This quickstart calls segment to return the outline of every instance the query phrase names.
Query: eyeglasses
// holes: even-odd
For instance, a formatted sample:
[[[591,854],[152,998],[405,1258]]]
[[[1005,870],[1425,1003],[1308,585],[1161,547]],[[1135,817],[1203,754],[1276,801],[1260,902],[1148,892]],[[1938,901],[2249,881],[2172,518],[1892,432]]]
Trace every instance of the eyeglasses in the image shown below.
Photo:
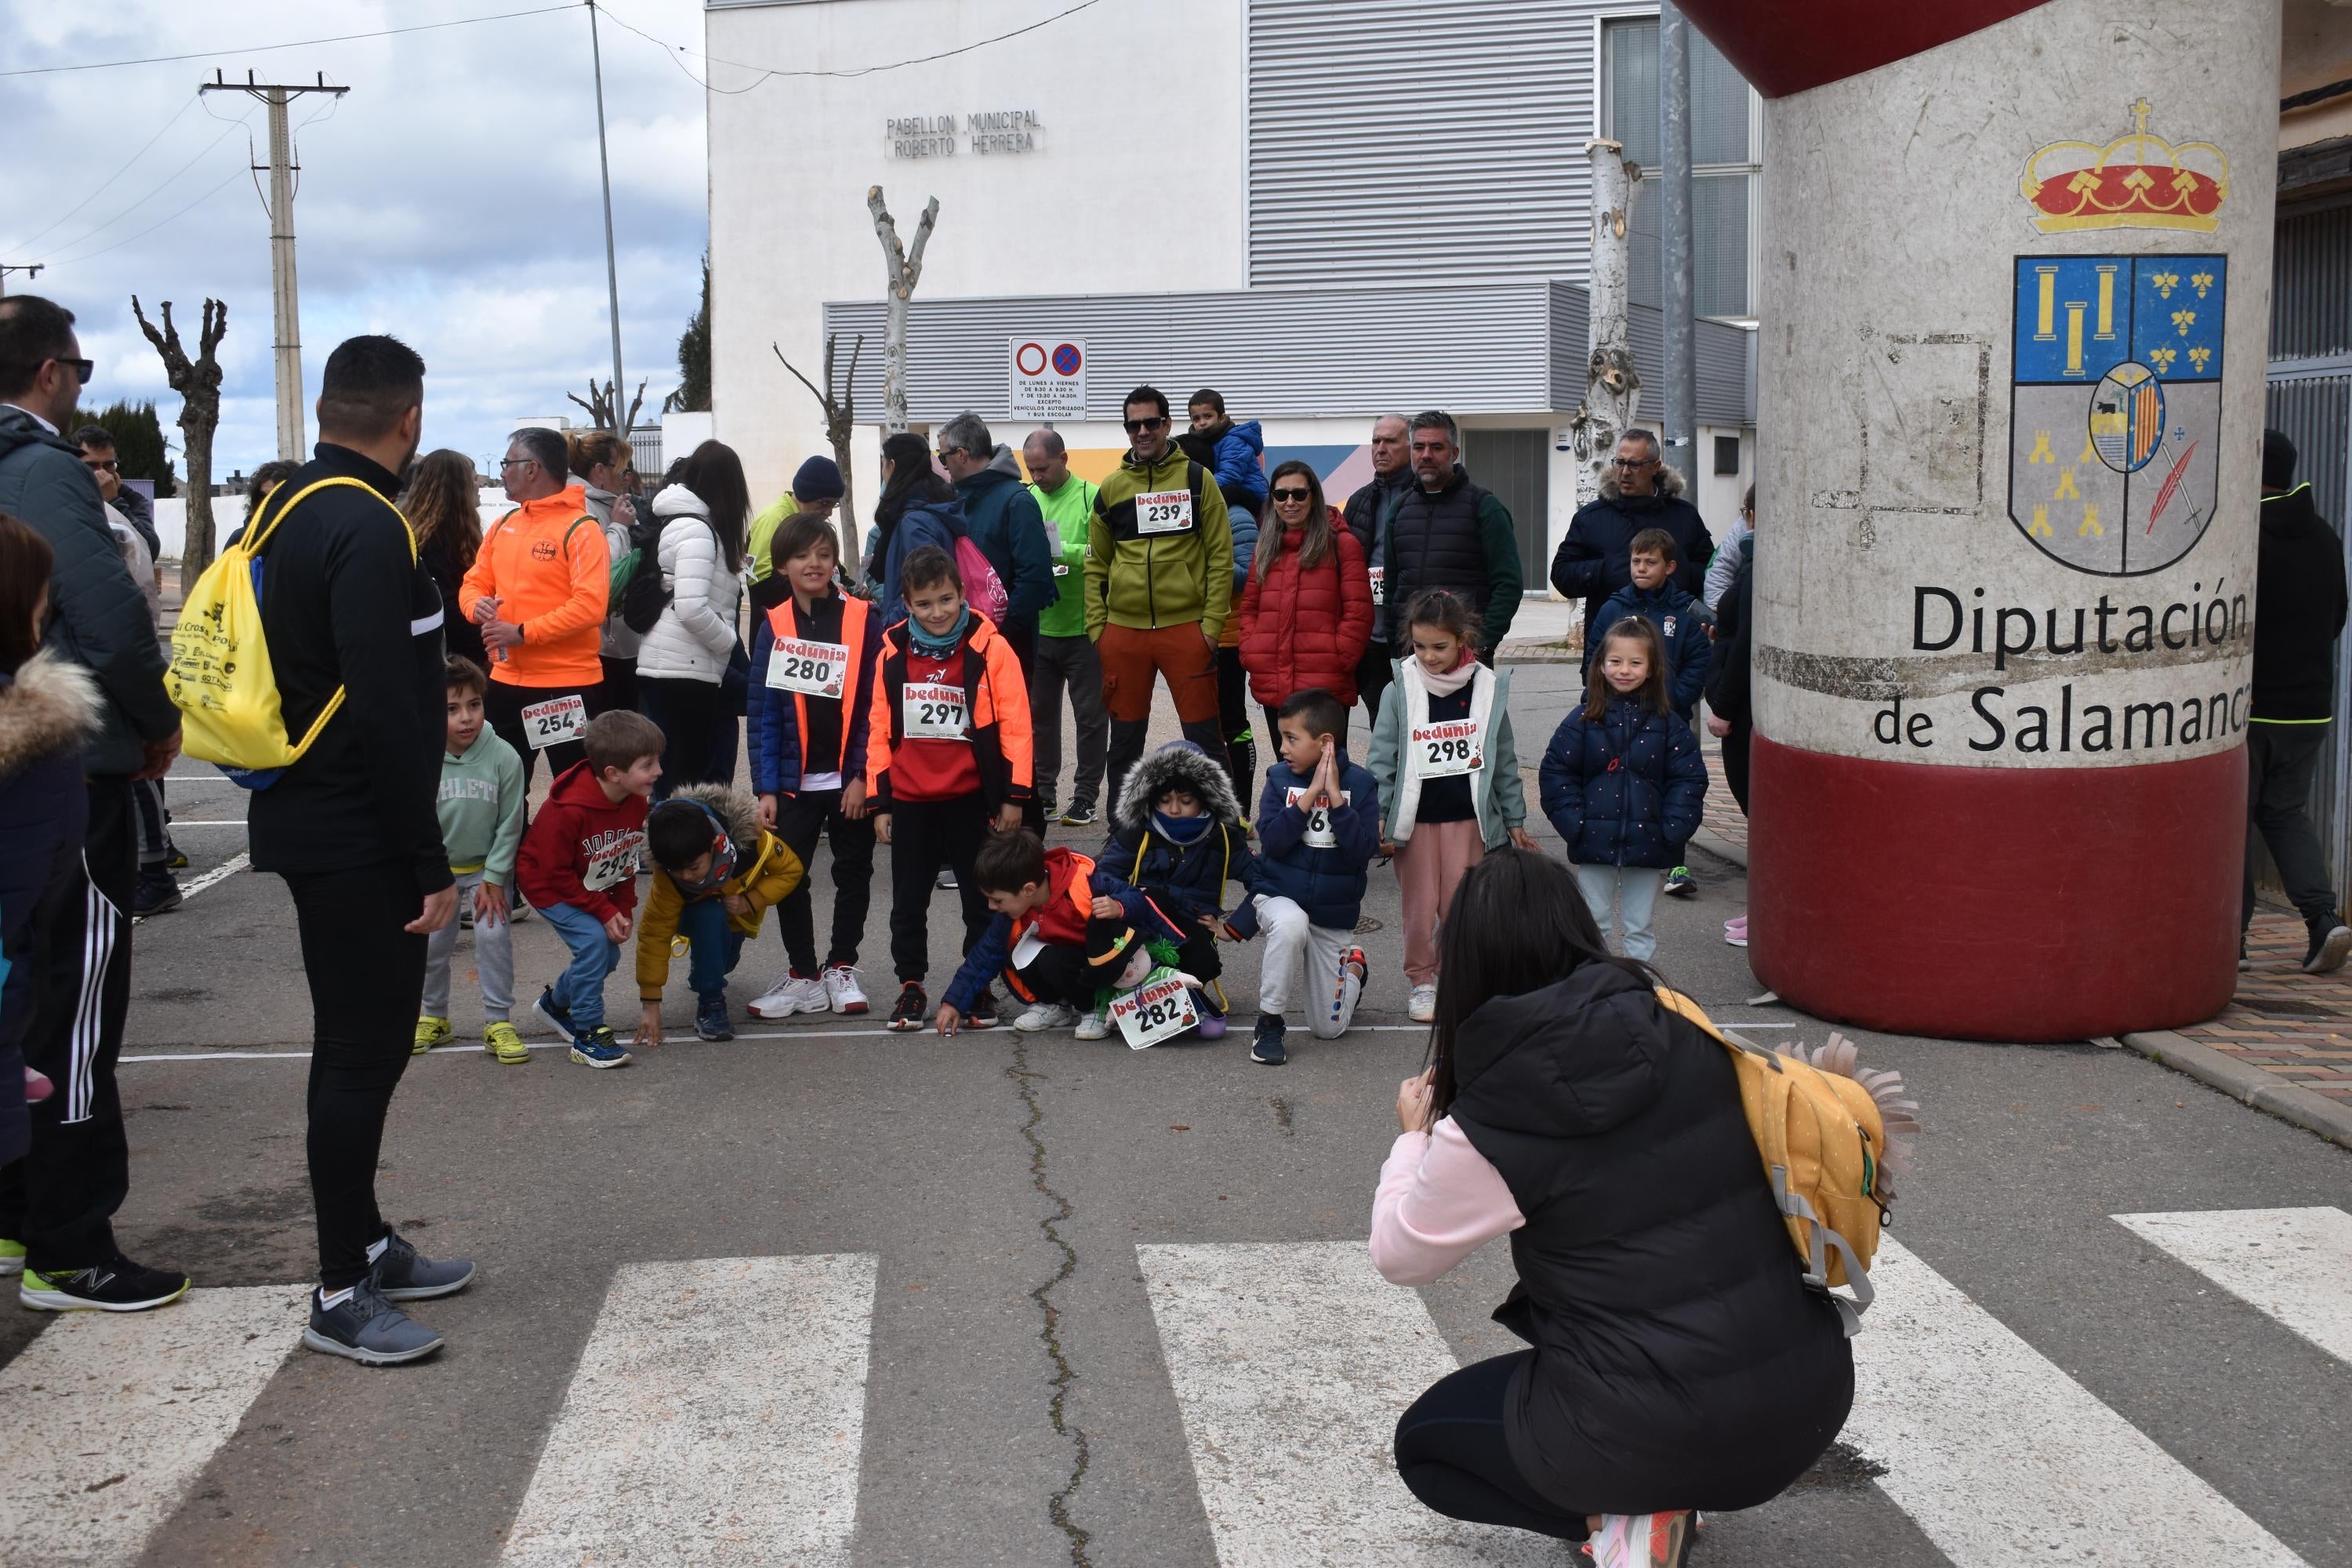
[[[1277,503],[1291,502],[1304,503],[1311,500],[1311,492],[1304,489],[1283,489],[1272,490],[1271,494],[1272,500]]]
[[[1657,460],[1654,458],[1626,458],[1622,457],[1613,459],[1614,466],[1622,468],[1636,469],[1650,466]]]
[[[89,359],[71,359],[60,358],[53,362],[58,364],[74,367],[78,374],[80,384],[85,386],[89,385],[94,378],[94,362]]]
[[[86,456],[83,459],[85,466],[94,471],[119,472],[118,459],[113,458],[101,458]]]
[[[536,460],[530,458],[509,458],[501,460],[499,467],[502,471],[506,468],[517,466],[527,466]]]
[[[1123,421],[1126,431],[1131,435],[1156,430],[1164,426],[1169,422],[1165,416],[1153,416],[1140,419],[1129,419]]]

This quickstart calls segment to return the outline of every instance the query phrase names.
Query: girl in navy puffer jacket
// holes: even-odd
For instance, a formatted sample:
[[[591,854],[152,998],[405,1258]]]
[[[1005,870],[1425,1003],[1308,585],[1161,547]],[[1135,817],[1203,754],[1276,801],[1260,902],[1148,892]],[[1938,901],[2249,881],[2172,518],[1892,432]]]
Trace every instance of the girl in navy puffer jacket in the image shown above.
[[[1541,807],[1565,840],[1581,889],[1605,940],[1622,899],[1624,955],[1647,962],[1656,951],[1652,914],[1676,848],[1699,826],[1708,776],[1695,735],[1668,705],[1663,649],[1655,628],[1646,619],[1628,618],[1609,628],[1591,668],[1586,702],[1570,713],[1554,735],[1539,770]]]

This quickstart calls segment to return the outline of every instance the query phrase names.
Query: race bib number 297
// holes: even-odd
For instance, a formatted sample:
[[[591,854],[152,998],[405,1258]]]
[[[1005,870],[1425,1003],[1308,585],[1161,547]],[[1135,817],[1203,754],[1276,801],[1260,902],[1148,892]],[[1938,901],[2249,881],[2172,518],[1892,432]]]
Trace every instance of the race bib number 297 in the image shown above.
[[[907,738],[967,740],[966,692],[958,685],[908,681],[902,689],[902,725]]]

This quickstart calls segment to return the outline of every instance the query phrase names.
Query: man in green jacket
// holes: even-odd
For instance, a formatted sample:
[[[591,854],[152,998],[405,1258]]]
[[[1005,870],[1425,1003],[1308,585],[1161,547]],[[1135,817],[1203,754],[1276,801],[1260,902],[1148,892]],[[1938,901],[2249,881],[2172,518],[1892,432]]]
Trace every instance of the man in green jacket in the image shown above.
[[[1211,473],[1172,447],[1168,400],[1159,389],[1144,384],[1127,395],[1122,414],[1131,449],[1099,489],[1094,504],[1086,563],[1085,625],[1099,653],[1104,702],[1110,719],[1108,805],[1116,814],[1128,769],[1142,755],[1155,671],[1168,684],[1184,735],[1213,758],[1224,755],[1213,654],[1231,607],[1233,586],[1231,526],[1223,500]]]
[[[1086,563],[1097,486],[1072,474],[1062,437],[1052,428],[1039,428],[1025,440],[1022,455],[1032,481],[1028,487],[1055,542],[1052,571],[1057,598],[1039,612],[1030,688],[1036,798],[1046,814],[1055,812],[1061,759],[1062,694],[1066,687],[1076,732],[1076,770],[1069,807],[1058,818],[1065,826],[1087,826],[1097,819],[1097,796],[1106,765],[1108,723],[1102,699],[1102,674],[1097,651],[1087,630]]]

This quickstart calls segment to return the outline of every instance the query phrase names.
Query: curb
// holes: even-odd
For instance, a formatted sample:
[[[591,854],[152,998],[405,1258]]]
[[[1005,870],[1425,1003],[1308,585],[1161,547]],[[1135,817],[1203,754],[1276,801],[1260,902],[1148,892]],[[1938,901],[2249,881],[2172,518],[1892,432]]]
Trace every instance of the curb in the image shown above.
[[[1497,650],[1496,662],[1499,665],[1558,665],[1580,663],[1580,657],[1547,643],[1517,644],[1507,642]]]
[[[2352,1107],[2296,1085],[2285,1083],[2268,1073],[2168,1029],[2120,1036],[2123,1046],[2165,1067],[2187,1075],[2246,1104],[2293,1123],[2340,1146],[2352,1150]]]
[[[1703,826],[1693,836],[1692,841],[1719,858],[1737,865],[1745,869],[1748,864],[1748,854],[1746,846],[1734,843]]]

